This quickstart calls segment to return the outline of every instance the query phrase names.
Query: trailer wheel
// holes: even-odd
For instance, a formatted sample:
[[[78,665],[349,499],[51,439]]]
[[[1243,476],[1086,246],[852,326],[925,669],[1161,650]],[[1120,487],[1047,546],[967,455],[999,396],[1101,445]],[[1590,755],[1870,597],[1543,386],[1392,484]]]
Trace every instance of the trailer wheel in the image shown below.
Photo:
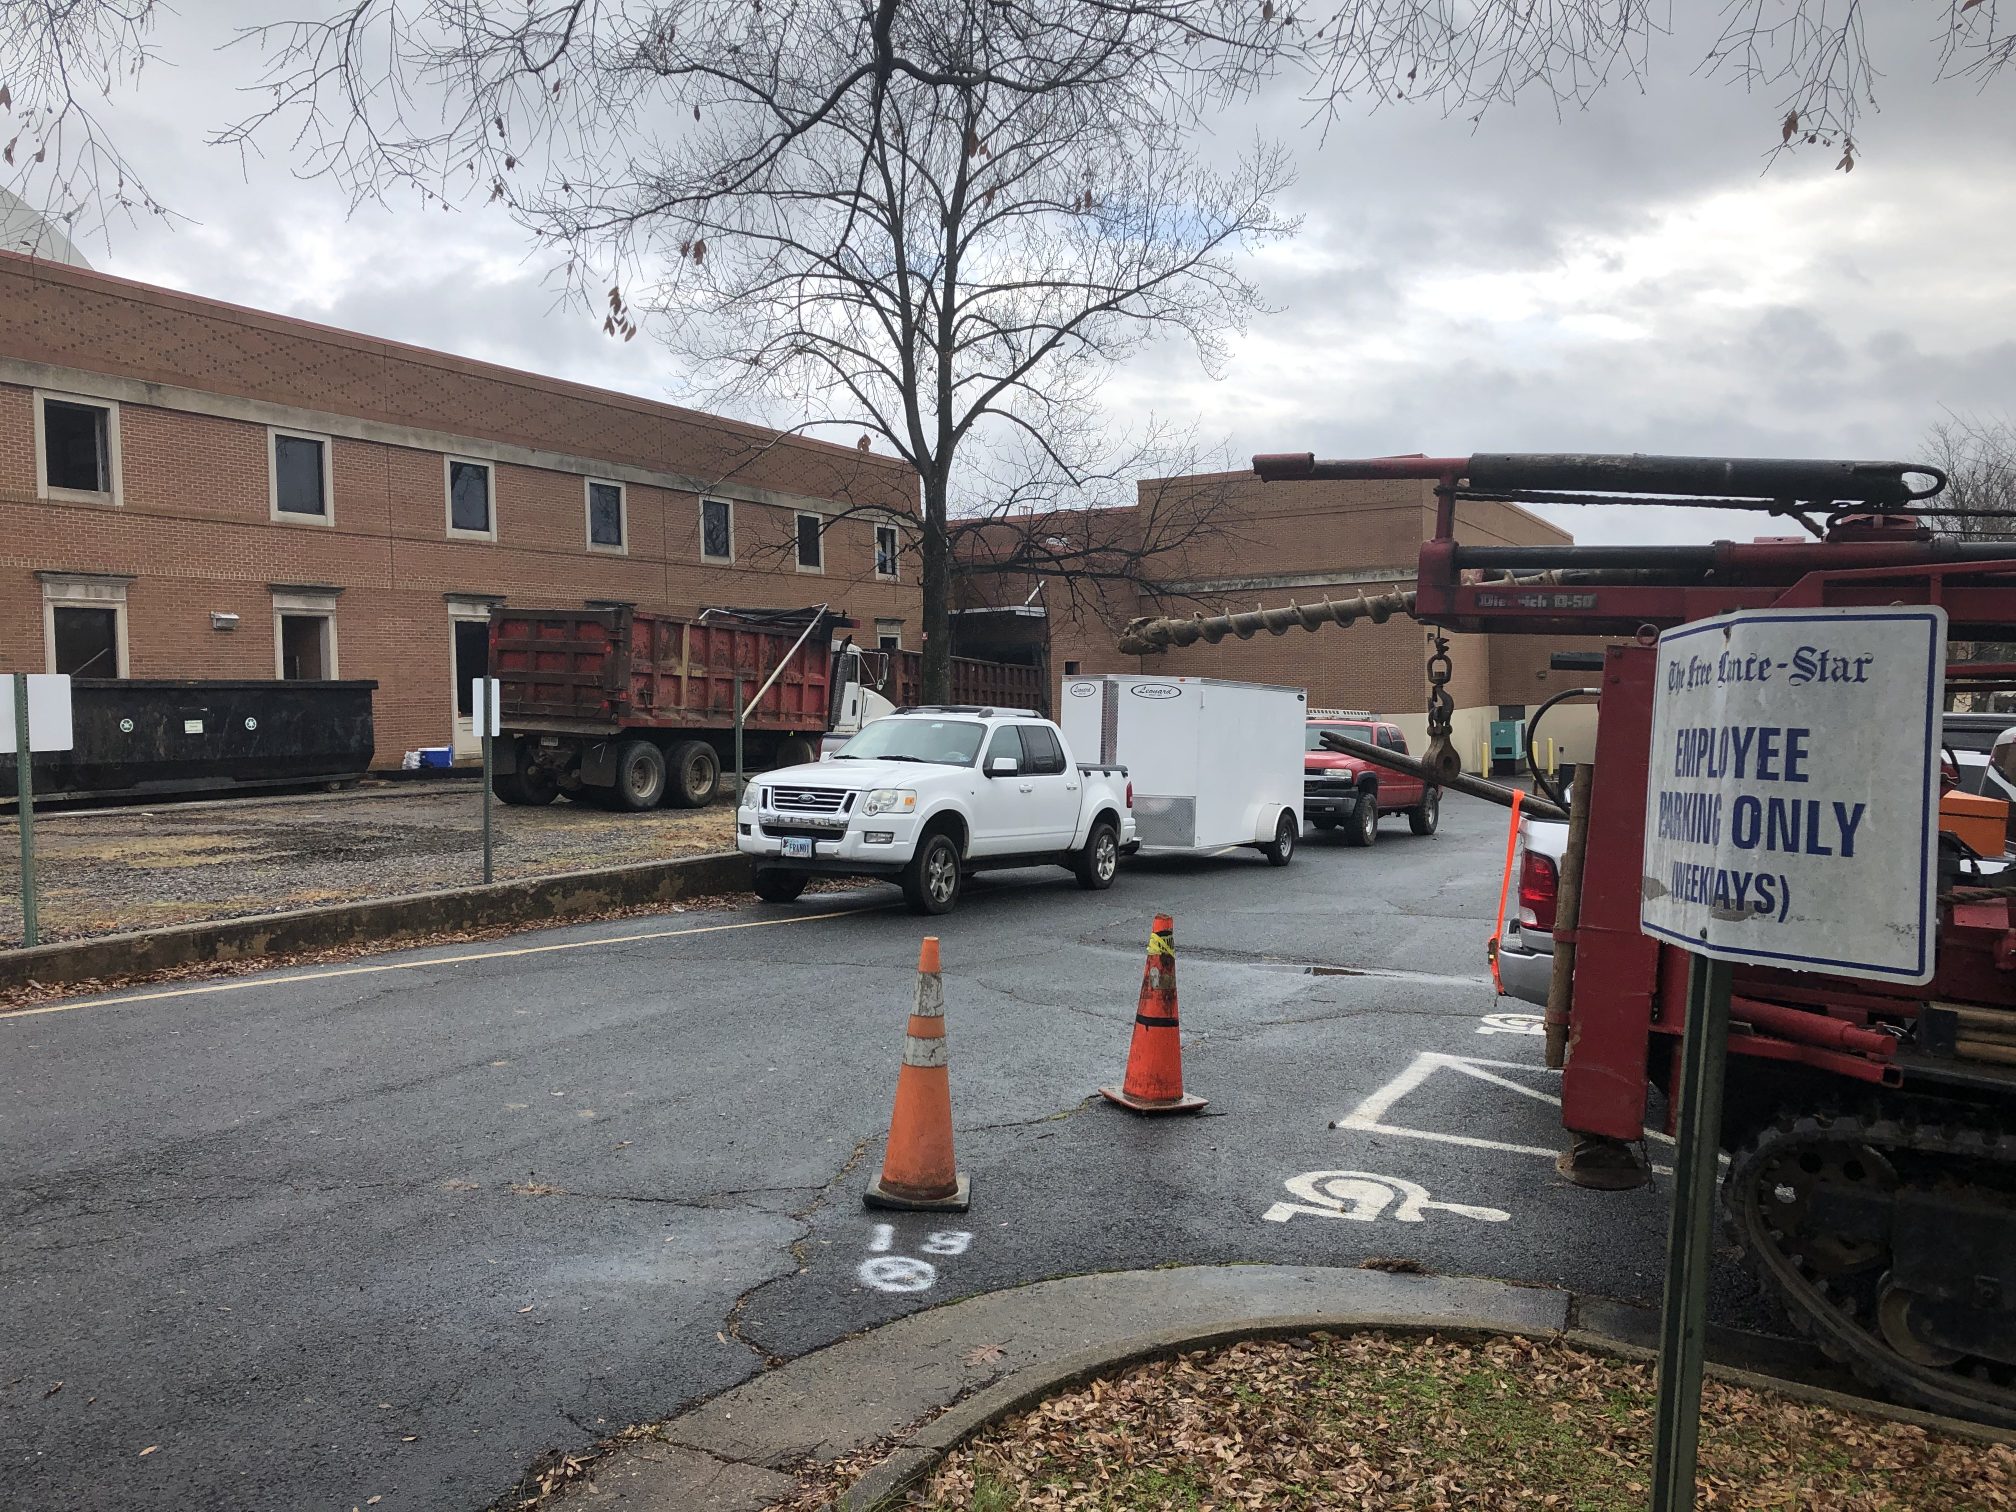
[[[615,754],[615,783],[612,791],[614,806],[622,810],[643,811],[658,807],[665,797],[667,773],[665,755],[655,744],[645,740],[629,740],[619,746]]]
[[[783,903],[794,901],[803,894],[809,880],[808,874],[775,868],[764,868],[754,871],[753,890],[758,898],[766,902]]]
[[[492,782],[493,792],[504,803],[515,806],[547,806],[559,796],[558,780],[547,767],[535,767],[495,775]]]
[[[779,742],[775,751],[777,767],[786,767],[816,763],[818,754],[812,741],[802,736],[788,736]]]
[[[1439,789],[1431,787],[1427,790],[1422,803],[1407,812],[1411,831],[1416,836],[1432,836],[1436,831],[1439,821]]]
[[[1299,837],[1299,826],[1292,811],[1285,811],[1279,816],[1273,840],[1258,847],[1271,866],[1286,866],[1292,860]]]
[[[1378,813],[1376,785],[1368,784],[1360,792],[1353,813],[1344,830],[1347,843],[1356,847],[1368,847],[1374,844],[1377,837]]]
[[[712,803],[718,790],[721,769],[719,757],[711,745],[704,741],[692,740],[680,744],[672,750],[669,761],[670,771],[669,802],[680,808],[700,808]]]

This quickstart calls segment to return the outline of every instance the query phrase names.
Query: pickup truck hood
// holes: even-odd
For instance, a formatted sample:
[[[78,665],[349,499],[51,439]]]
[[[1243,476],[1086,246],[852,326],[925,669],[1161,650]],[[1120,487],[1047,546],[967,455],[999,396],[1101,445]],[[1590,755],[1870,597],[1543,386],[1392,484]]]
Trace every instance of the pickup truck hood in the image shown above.
[[[1356,773],[1367,769],[1366,764],[1361,758],[1346,754],[1324,750],[1305,754],[1305,775],[1335,770]]]
[[[765,772],[752,779],[752,787],[783,787],[798,786],[838,790],[915,787],[926,779],[953,774],[972,775],[972,769],[939,764],[869,760],[847,760],[810,763]]]

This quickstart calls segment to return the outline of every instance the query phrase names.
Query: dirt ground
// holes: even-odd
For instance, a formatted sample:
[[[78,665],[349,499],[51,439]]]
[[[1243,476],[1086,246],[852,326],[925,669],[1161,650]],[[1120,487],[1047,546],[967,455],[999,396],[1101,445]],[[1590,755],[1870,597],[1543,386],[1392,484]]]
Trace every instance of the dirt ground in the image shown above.
[[[344,793],[36,813],[40,936],[46,942],[169,924],[214,919],[478,883],[482,877],[480,788],[472,781],[439,784],[371,783]],[[495,876],[503,880],[733,849],[733,808],[726,802],[701,811],[662,810],[644,814],[613,813],[561,801],[545,809],[493,805]],[[20,897],[13,873],[19,845],[17,820],[0,815],[0,947],[21,939]]]

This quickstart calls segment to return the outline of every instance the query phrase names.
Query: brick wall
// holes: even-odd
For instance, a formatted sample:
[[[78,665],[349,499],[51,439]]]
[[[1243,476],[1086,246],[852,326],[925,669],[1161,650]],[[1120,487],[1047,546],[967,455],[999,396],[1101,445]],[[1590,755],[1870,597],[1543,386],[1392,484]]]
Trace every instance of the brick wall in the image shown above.
[[[1154,560],[1150,572],[1160,592],[1144,593],[1127,584],[1094,589],[1052,583],[1043,594],[1050,610],[1052,670],[1159,672],[1305,687],[1314,706],[1365,708],[1399,719],[1418,739],[1426,703],[1427,628],[1406,617],[1227,640],[1141,657],[1124,657],[1114,648],[1119,631],[1136,616],[1214,614],[1410,589],[1421,542],[1434,533],[1433,485],[1415,481],[1262,483],[1247,472],[1142,483],[1137,513],[1182,509],[1212,525],[1179,550]],[[1462,713],[1458,732],[1479,734],[1501,704],[1534,705],[1577,679],[1546,668],[1551,651],[1601,643],[1570,637],[1451,635],[1452,695]],[[1458,532],[1468,542],[1522,545],[1568,541],[1567,533],[1512,505],[1462,504]],[[982,572],[968,580],[965,594],[974,602],[1019,603],[1035,584],[1031,578]],[[1466,756],[1474,762],[1475,735],[1470,735]]]
[[[915,647],[922,617],[907,538],[898,583],[874,575],[875,520],[915,514],[916,478],[893,460],[273,317],[74,270],[0,256],[0,667],[45,667],[42,573],[125,576],[130,676],[270,679],[276,670],[275,589],[333,589],[339,676],[376,679],[377,764],[395,764],[405,749],[449,742],[452,718],[451,597],[547,608],[606,598],[677,613],[714,605],[790,608],[824,602],[862,622],[868,640],[878,617],[904,621],[904,644]],[[35,385],[118,404],[121,504],[60,502],[43,497],[35,459]],[[329,437],[332,524],[271,517],[270,423]],[[468,454],[491,463],[494,542],[447,536],[445,455]],[[622,481],[628,509],[625,555],[587,549],[585,477]],[[733,503],[736,561],[730,566],[700,559],[701,488]],[[823,573],[800,572],[792,549],[798,509],[820,514],[825,528]],[[235,631],[213,630],[213,612],[239,615]]]

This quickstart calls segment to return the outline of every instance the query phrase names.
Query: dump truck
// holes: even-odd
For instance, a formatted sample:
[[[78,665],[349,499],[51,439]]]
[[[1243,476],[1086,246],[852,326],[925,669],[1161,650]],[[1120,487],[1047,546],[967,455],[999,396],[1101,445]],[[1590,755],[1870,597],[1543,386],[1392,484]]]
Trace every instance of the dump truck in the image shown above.
[[[561,796],[617,810],[704,806],[715,799],[723,770],[734,767],[739,686],[743,763],[750,770],[815,761],[827,734],[850,735],[872,720],[921,698],[922,658],[918,653],[857,647],[845,633],[853,623],[838,613],[711,610],[689,617],[614,606],[594,609],[498,609],[491,620],[490,671],[500,684],[501,731],[494,750],[493,783],[497,796],[510,805],[544,805]],[[1036,704],[1043,694],[1039,669],[954,658],[953,696]]]

